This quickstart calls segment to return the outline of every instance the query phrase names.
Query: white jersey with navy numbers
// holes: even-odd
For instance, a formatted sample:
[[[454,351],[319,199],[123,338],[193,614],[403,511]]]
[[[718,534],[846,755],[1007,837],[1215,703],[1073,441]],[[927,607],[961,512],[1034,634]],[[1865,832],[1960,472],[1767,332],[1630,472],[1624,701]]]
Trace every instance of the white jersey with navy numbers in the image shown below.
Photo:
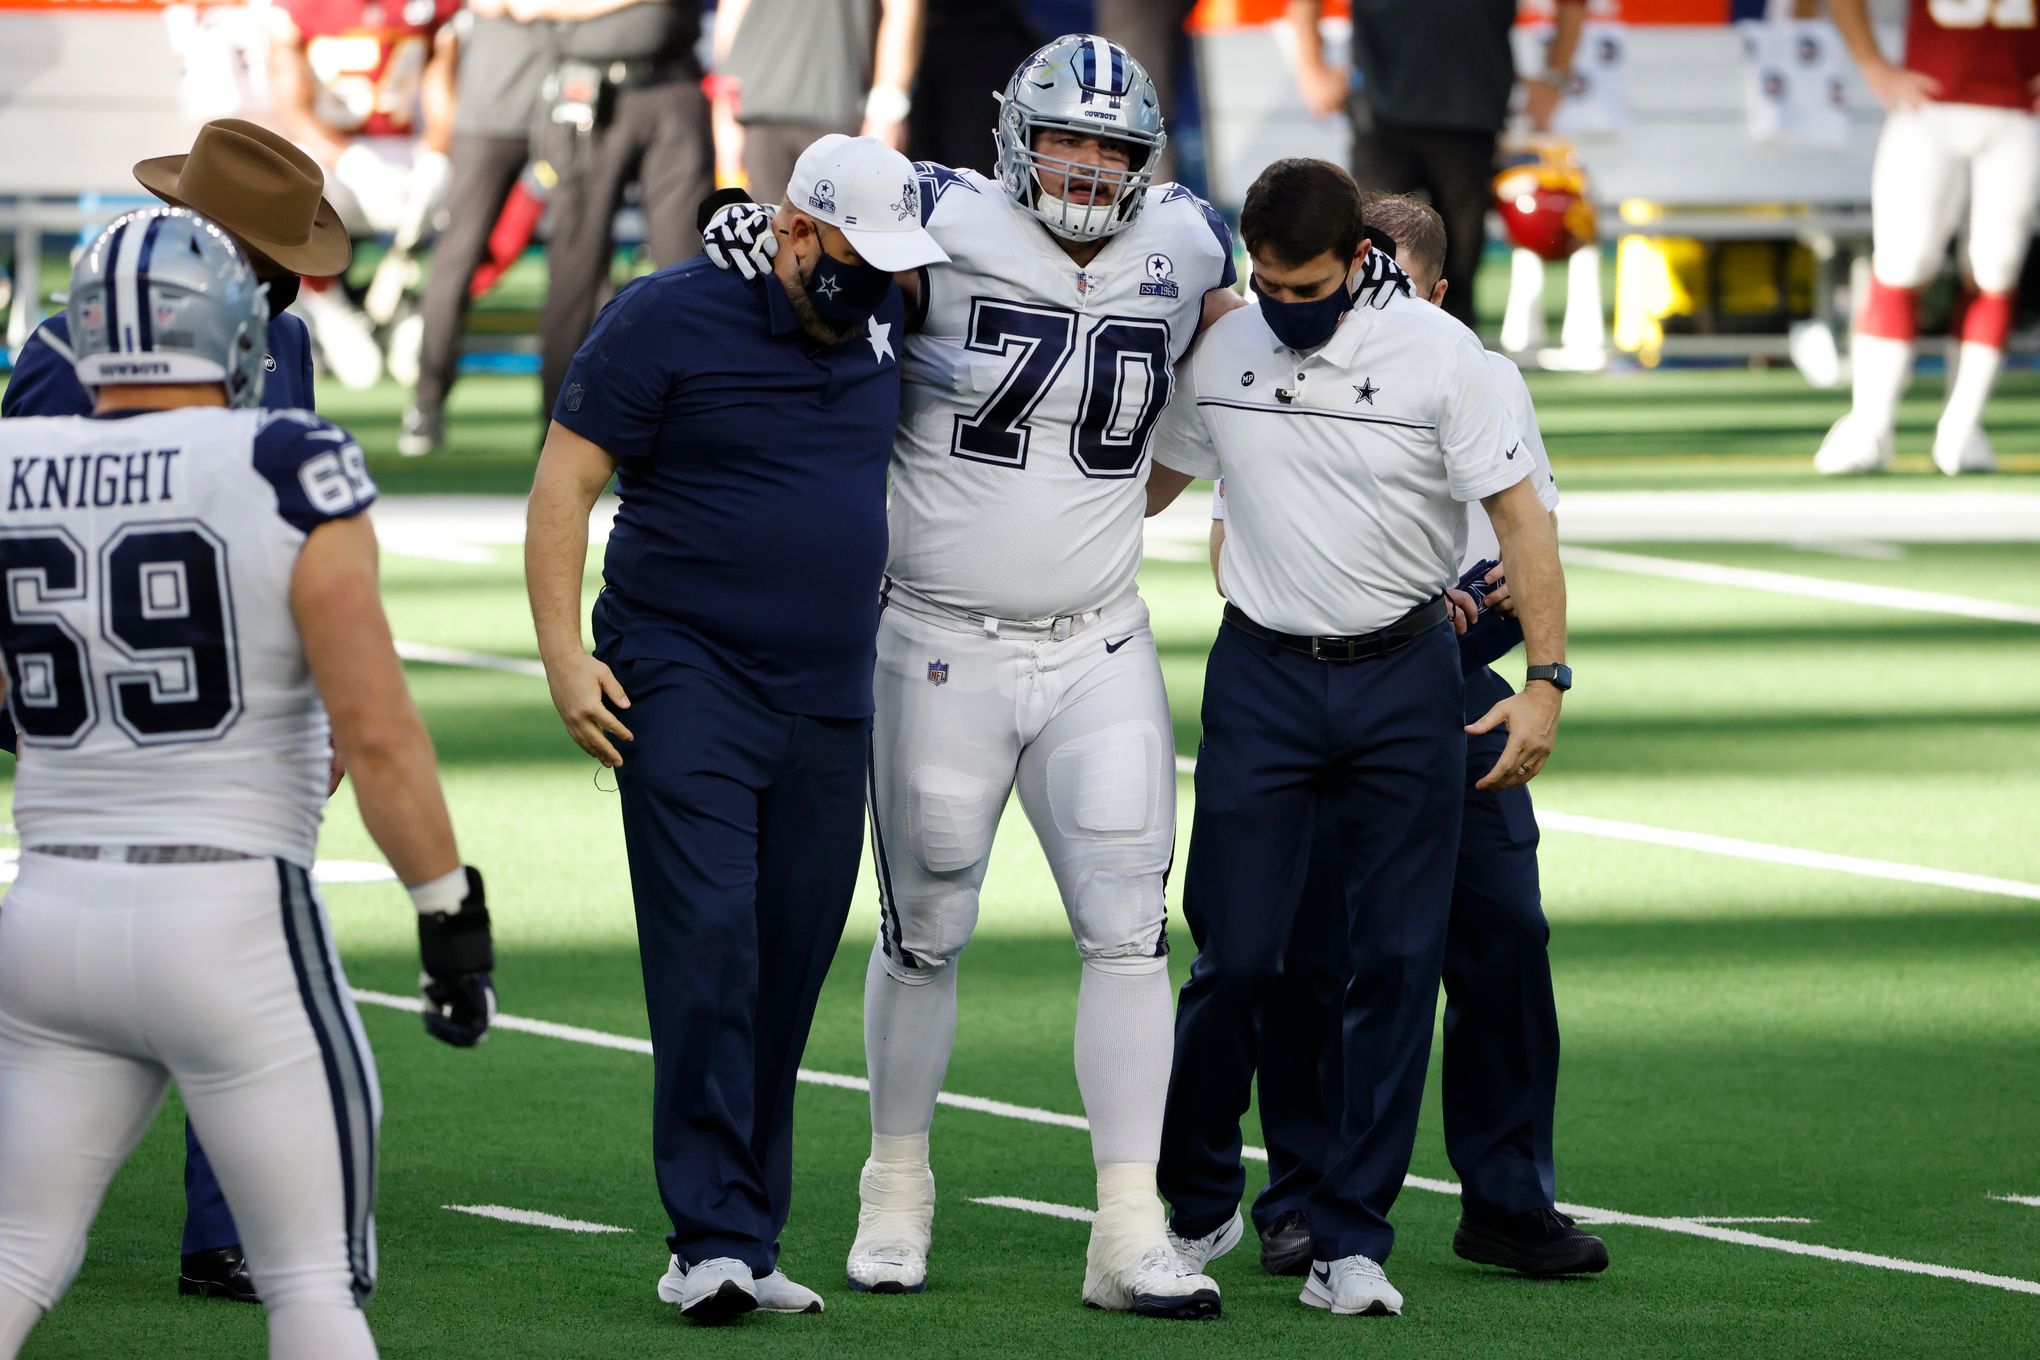
[[[23,844],[201,844],[310,865],[326,795],[331,733],[289,605],[291,580],[299,549],[317,524],[359,513],[375,498],[359,449],[343,431],[309,412],[241,411],[212,407],[0,422],[0,567],[6,578],[0,630],[20,747],[13,817]]]
[[[902,416],[892,469],[889,576],[924,596],[955,609],[1009,619],[1034,619],[1093,610],[1130,591],[1139,565],[1149,437],[1171,393],[1172,367],[1195,337],[1206,291],[1235,282],[1230,232],[1209,205],[1178,184],[1153,186],[1139,217],[1081,268],[996,183],[975,173],[919,164],[924,223],[951,259],[922,273],[922,324],[905,344]]]

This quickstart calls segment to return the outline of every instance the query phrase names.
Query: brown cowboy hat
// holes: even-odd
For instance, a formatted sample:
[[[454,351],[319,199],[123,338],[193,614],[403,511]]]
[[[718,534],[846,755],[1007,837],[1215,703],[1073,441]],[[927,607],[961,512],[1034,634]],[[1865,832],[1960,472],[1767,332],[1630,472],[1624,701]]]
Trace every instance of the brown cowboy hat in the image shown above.
[[[344,273],[351,259],[352,244],[333,207],[323,198],[324,174],[317,163],[285,138],[259,125],[240,119],[220,119],[203,125],[189,153],[153,158],[135,164],[134,175],[144,188],[171,205],[186,207],[220,224],[251,248],[289,271],[316,279]]]

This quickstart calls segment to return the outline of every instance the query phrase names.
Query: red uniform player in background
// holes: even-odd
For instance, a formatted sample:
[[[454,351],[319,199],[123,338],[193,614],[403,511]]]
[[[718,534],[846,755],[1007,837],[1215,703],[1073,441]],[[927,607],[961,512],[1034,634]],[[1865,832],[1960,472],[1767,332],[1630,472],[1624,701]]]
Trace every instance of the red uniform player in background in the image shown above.
[[[2014,296],[2040,195],[2040,22],[2035,0],[1911,0],[1903,66],[1886,60],[1875,44],[1864,0],[1831,0],[1834,21],[1888,114],[1878,147],[1872,181],[1873,247],[1870,290],[1857,309],[1852,347],[1853,409],[1830,430],[1815,460],[1822,474],[1886,471],[1892,462],[1896,408],[1911,373],[1916,294],[1937,272],[1967,208],[1964,302],[1955,325],[1959,343],[1932,449],[1935,466],[1949,474],[1992,470],[1996,462],[1980,423],[2013,318]]]
[[[270,74],[279,127],[325,167],[329,199],[354,238],[388,235],[405,251],[422,237],[445,192],[454,107],[455,38],[451,24],[460,0],[276,0]],[[328,370],[349,388],[373,385],[383,365],[369,322],[337,286],[301,295]]]

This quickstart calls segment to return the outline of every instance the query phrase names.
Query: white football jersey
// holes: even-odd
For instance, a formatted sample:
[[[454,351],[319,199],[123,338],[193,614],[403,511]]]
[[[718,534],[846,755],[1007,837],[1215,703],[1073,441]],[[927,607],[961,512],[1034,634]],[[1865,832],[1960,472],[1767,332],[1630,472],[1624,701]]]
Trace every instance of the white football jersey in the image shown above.
[[[889,575],[921,594],[959,610],[1018,620],[1079,613],[1104,605],[1130,590],[1139,565],[1149,436],[1171,393],[1173,367],[1196,335],[1205,293],[1234,282],[1230,231],[1211,207],[1179,184],[1153,186],[1139,217],[1082,269],[995,183],[973,172],[919,164],[924,223],[951,258],[922,273],[922,320],[904,348],[902,415],[892,468]]]
[[[375,498],[360,451],[345,432],[309,413],[212,408],[0,421],[0,568],[6,579],[0,629],[20,750],[13,815],[23,844],[199,844],[311,865],[326,795],[331,733],[288,602],[299,547],[317,524],[358,513]]]

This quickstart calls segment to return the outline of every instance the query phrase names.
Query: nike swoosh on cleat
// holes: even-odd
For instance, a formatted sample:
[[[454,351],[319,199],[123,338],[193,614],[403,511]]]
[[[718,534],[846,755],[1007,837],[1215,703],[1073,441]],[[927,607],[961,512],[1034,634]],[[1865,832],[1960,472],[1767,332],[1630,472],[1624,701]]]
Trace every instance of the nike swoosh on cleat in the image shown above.
[[[1317,1267],[1312,1270],[1312,1279],[1322,1284],[1328,1283],[1329,1279],[1328,1268],[1322,1267]]]
[[[1128,642],[1132,640],[1133,635],[1128,635],[1128,637],[1121,639],[1118,643],[1106,642],[1106,648],[1108,654],[1115,653]]]

